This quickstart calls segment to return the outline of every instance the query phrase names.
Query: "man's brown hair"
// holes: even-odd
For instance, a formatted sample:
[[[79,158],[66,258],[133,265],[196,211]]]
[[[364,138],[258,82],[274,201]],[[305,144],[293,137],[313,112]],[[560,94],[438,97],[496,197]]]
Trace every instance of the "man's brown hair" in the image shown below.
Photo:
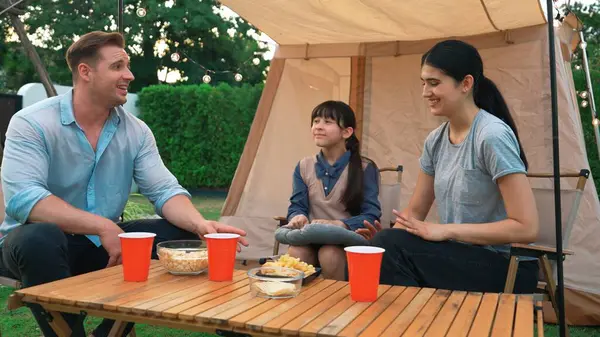
[[[108,45],[113,45],[124,49],[125,43],[123,36],[117,32],[113,32],[109,33],[100,31],[94,31],[84,35],[69,47],[66,54],[66,59],[70,70],[75,78],[77,75],[77,68],[80,63],[84,62],[93,64],[97,61],[99,56],[98,51],[101,48]]]

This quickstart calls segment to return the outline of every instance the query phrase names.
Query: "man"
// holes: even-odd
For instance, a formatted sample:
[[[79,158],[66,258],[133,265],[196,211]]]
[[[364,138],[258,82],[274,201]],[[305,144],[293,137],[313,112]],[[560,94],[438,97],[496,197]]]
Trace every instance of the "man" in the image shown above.
[[[63,95],[44,100],[17,113],[11,120],[7,131],[2,168],[2,184],[6,205],[5,220],[0,226],[0,239],[1,265],[28,287],[119,264],[121,250],[118,233],[139,231],[156,233],[155,244],[164,240],[195,239],[208,233],[229,232],[246,236],[244,231],[217,222],[205,220],[191,203],[189,193],[181,187],[162,162],[152,133],[146,124],[123,109],[129,83],[135,79],[129,68],[129,58],[124,48],[124,38],[118,33],[91,32],[83,36],[68,49],[66,58],[73,75],[73,90]],[[149,199],[162,219],[141,220],[118,224],[128,198],[132,179],[138,184],[141,193]],[[41,306],[31,306],[32,311],[45,336],[56,336],[49,326]],[[83,326],[76,316],[63,314],[74,333],[83,333]],[[93,333],[96,337],[107,336],[114,321],[105,320]],[[152,257],[157,259],[155,246]],[[240,243],[248,245],[243,237]]]

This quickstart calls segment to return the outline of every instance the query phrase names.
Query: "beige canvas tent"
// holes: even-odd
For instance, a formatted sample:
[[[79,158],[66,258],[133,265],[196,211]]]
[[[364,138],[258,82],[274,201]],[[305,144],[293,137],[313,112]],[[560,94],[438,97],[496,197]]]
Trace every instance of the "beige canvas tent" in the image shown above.
[[[418,161],[426,135],[442,122],[427,113],[421,97],[420,78],[420,56],[438,40],[453,37],[463,39],[475,45],[484,57],[485,74],[496,82],[504,94],[515,117],[530,164],[530,171],[552,173],[551,103],[547,29],[544,4],[537,0],[403,0],[334,0],[328,1],[222,0],[222,2],[279,43],[252,127],[223,211],[222,221],[241,227],[248,231],[252,246],[241,253],[239,259],[254,259],[271,254],[276,223],[272,216],[285,215],[292,186],[292,172],[299,158],[316,152],[309,133],[309,116],[313,107],[324,100],[335,99],[346,101],[356,110],[359,122],[358,132],[363,143],[363,154],[375,160],[379,166],[404,165],[401,204],[406,204],[414,187],[419,168]],[[600,207],[592,179],[586,188],[568,247],[576,253],[565,261],[566,314],[570,324],[600,324],[600,246],[597,239],[600,235]],[[574,171],[589,168],[571,71],[570,60],[579,40],[573,28],[577,21],[571,17],[556,29],[556,38],[561,171]],[[550,198],[542,207],[553,220],[554,205]],[[548,184],[535,187],[553,190],[550,178]],[[567,180],[561,183],[564,188],[575,187]],[[551,310],[546,310],[546,319],[553,320]],[[435,221],[435,209],[429,217]]]

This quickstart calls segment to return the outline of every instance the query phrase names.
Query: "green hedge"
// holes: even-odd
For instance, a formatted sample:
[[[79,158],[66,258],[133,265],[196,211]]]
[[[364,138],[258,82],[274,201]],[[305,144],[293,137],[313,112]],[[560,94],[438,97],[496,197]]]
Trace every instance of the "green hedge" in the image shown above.
[[[207,85],[195,85],[177,86],[161,85],[146,87],[139,94],[138,106],[141,112],[140,117],[153,130],[159,150],[165,164],[178,179],[180,183],[188,189],[201,188],[222,188],[230,185],[243,149],[262,91],[263,85],[234,87],[224,84],[214,87]]]

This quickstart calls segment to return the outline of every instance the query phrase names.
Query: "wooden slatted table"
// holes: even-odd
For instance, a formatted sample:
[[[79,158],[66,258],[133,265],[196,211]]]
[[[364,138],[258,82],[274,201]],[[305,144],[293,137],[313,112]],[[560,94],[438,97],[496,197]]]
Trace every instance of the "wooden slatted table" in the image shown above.
[[[245,271],[235,271],[232,282],[210,282],[207,276],[175,276],[166,272],[158,261],[152,261],[148,282],[131,283],[122,281],[122,265],[46,284],[15,291],[22,302],[39,303],[55,317],[51,324],[59,336],[68,336],[71,332],[57,312],[82,314],[118,320],[113,330],[115,334],[124,327],[124,322],[132,322],[214,333],[224,336],[341,336],[349,337],[382,336],[416,336],[433,337],[454,336],[477,337],[485,336],[502,337],[525,337],[534,335],[534,305],[532,296],[488,293],[472,293],[422,288],[380,285],[378,300],[372,303],[358,303],[350,299],[348,282],[318,279],[305,286],[296,298],[275,300],[253,297],[249,291],[248,279]]]

